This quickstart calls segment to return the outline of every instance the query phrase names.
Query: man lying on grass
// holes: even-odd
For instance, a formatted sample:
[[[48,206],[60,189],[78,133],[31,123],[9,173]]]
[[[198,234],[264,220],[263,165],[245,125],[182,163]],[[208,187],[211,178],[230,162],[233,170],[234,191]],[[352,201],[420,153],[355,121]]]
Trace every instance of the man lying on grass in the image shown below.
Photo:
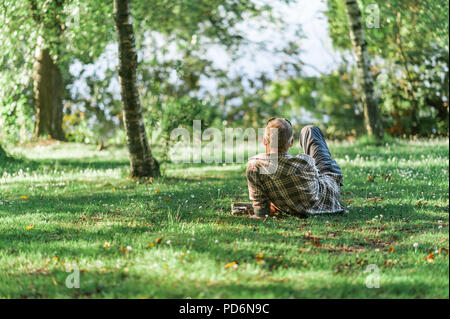
[[[250,198],[253,202],[254,218],[263,218],[276,211],[305,217],[309,215],[341,213],[345,211],[339,200],[342,183],[342,175],[340,167],[332,158],[321,130],[314,126],[305,126],[300,133],[300,145],[306,153],[294,157],[288,153],[288,149],[292,146],[294,141],[292,125],[288,120],[280,118],[272,118],[267,123],[264,135],[264,144],[266,148],[266,154],[259,154],[249,159],[246,171]]]

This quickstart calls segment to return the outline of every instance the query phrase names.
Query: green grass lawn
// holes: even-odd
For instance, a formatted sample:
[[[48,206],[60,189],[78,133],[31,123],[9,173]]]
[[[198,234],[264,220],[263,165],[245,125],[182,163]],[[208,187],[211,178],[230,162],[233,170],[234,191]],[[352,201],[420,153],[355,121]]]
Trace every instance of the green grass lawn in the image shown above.
[[[331,151],[343,169],[344,181],[342,200],[348,207],[349,214],[344,216],[321,216],[302,219],[295,217],[272,218],[262,221],[233,216],[229,213],[231,202],[248,200],[244,164],[212,165],[168,165],[164,178],[152,181],[135,181],[127,179],[128,163],[126,149],[111,147],[98,153],[94,147],[78,144],[58,144],[10,149],[16,160],[0,161],[0,298],[322,298],[449,298],[449,216],[449,140],[426,141],[402,141],[381,147],[344,144],[331,144]],[[379,268],[379,288],[366,288],[366,280],[371,272],[364,272],[371,263]],[[74,267],[80,268],[80,288],[67,288],[64,282]]]

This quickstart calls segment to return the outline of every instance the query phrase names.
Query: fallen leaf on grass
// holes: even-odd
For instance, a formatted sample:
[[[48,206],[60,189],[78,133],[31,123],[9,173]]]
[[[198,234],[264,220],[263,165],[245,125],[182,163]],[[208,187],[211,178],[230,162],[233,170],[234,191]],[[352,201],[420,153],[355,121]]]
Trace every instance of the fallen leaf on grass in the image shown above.
[[[166,202],[170,201],[170,198],[164,198],[165,203]]]
[[[29,224],[31,225],[24,227],[27,229],[25,230],[29,230],[33,228],[34,226],[34,224]]]
[[[39,269],[32,270],[28,273],[34,274],[38,274],[47,275],[49,274],[47,269],[45,268],[37,268]]]
[[[322,246],[320,242],[320,238],[316,236],[311,235],[310,231],[305,233],[305,238],[310,239],[312,240],[314,245],[318,248],[321,248]],[[310,245],[313,243],[309,243]]]
[[[29,199],[30,197],[26,195],[21,196],[22,199]]]
[[[305,233],[304,237],[308,239],[311,239],[315,241],[315,240],[319,240],[320,238],[320,237],[312,235],[309,231]]]
[[[374,197],[372,198],[368,198],[364,201],[367,202],[379,202],[383,200],[383,197]]]
[[[435,257],[433,253],[431,253],[426,257],[423,258],[429,262],[429,263],[433,263],[434,261],[434,257]]]
[[[387,267],[396,266],[394,265],[398,264],[398,260],[395,260],[389,259],[385,261],[384,266]]]
[[[126,255],[128,253],[132,251],[132,247],[128,245],[129,246],[124,247],[122,244],[120,247],[120,251]]]
[[[428,203],[428,201],[424,201],[420,200],[417,202],[416,202],[415,206],[426,206]]]
[[[154,247],[155,246],[154,243],[150,243],[146,246],[150,247]]]
[[[347,205],[348,205],[354,202],[355,199],[353,198],[348,198],[350,199],[346,199],[345,202]]]
[[[261,253],[257,254],[256,257],[255,255],[256,259],[261,259],[265,256]]]
[[[370,174],[367,178],[367,181],[370,182],[374,182],[375,181],[375,177],[371,175]]]
[[[225,265],[225,269],[232,268],[237,268],[238,266],[237,262],[234,261],[234,262],[229,263]]]
[[[393,245],[391,245],[388,251],[389,254],[391,254],[395,249]]]
[[[156,244],[160,244],[162,240],[162,238],[157,238],[155,241]]]

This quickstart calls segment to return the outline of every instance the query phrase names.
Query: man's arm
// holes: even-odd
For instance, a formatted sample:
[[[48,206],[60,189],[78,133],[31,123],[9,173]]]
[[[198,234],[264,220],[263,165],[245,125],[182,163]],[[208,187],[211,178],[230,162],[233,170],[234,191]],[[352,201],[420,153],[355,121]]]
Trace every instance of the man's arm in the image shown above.
[[[270,201],[267,197],[262,186],[259,172],[257,167],[253,163],[249,162],[246,173],[247,177],[249,194],[250,199],[253,201],[254,214],[258,217],[267,217],[270,213]]]

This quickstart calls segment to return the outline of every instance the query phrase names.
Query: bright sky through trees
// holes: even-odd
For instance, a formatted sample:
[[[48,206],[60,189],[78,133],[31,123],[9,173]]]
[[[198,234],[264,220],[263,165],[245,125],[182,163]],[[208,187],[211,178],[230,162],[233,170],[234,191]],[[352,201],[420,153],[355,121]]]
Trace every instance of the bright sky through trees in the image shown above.
[[[282,63],[282,57],[274,52],[277,49],[281,49],[286,42],[291,41],[299,42],[302,49],[301,61],[305,64],[304,71],[306,75],[319,75],[319,72],[328,73],[336,68],[340,62],[339,53],[332,49],[328,31],[327,21],[323,12],[326,8],[326,3],[322,1],[312,1],[302,0],[291,4],[280,4],[275,7],[275,14],[281,17],[287,27],[285,31],[281,32],[275,28],[267,28],[263,34],[256,28],[261,25],[261,18],[256,18],[244,21],[238,27],[252,43],[243,45],[239,51],[237,61],[233,61],[223,46],[211,45],[207,53],[207,58],[211,60],[216,67],[226,70],[231,74],[244,73],[250,78],[256,78],[262,71],[272,75],[277,64]],[[116,52],[117,48],[115,44],[108,46],[105,52],[94,65],[84,66],[83,76],[89,76],[95,73],[98,77],[102,78],[106,69],[116,68],[117,63]],[[89,95],[84,78],[80,78],[71,85],[71,90],[76,90],[82,94]],[[73,63],[70,70],[73,75],[78,76],[82,67],[81,63]],[[201,84],[204,88],[214,86],[214,80],[203,77]],[[114,77],[110,85],[111,91],[119,92],[118,81]],[[262,41],[268,48],[262,49],[255,44]],[[299,39],[295,32],[299,29],[302,31],[303,37]],[[168,56],[177,54],[175,48]],[[148,46],[152,43],[146,41]]]

